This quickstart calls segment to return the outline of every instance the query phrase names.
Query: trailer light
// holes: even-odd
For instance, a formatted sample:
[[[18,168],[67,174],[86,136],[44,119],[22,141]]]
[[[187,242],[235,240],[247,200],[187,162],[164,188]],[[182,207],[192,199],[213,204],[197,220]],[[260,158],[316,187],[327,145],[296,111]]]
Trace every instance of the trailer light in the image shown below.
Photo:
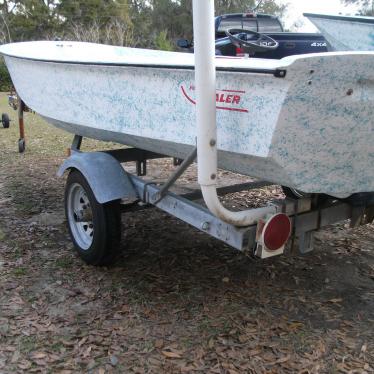
[[[262,235],[264,244],[267,249],[271,251],[274,251],[279,249],[285,245],[291,233],[291,222],[289,218],[286,214],[281,213],[273,216],[267,221],[264,227]]]
[[[256,255],[262,258],[270,257],[284,253],[284,248],[291,234],[291,223],[290,219],[286,214],[282,213],[278,213],[269,217],[265,220],[260,220],[258,223],[256,236],[257,244],[255,252]]]

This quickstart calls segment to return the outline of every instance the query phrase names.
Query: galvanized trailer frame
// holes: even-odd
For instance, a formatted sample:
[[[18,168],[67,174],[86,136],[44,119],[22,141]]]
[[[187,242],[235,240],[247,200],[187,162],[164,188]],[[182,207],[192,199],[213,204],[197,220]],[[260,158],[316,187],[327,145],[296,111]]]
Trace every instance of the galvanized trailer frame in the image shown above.
[[[147,160],[168,157],[164,155],[133,148],[122,149],[88,153],[79,151],[82,141],[82,136],[75,136],[71,150],[71,156],[62,164],[57,175],[62,176],[66,170],[77,170],[84,175],[93,191],[98,202],[102,204],[118,199],[122,201],[121,205],[123,213],[155,207],[187,223],[201,231],[225,243],[235,249],[253,254],[263,258],[283,253],[284,247],[279,251],[266,251],[259,237],[259,223],[253,224],[246,227],[239,227],[225,222],[210,212],[207,208],[196,201],[202,198],[200,190],[178,195],[170,191],[171,187],[186,169],[195,160],[196,152],[187,155],[185,159],[165,183],[161,185],[142,178],[146,173]],[[290,218],[292,226],[292,239],[289,243],[296,243],[300,253],[304,254],[313,250],[313,241],[314,233],[319,229],[331,224],[350,219],[351,225],[355,226],[372,221],[374,217],[374,208],[362,205],[354,206],[334,198],[326,198],[322,199],[317,195],[298,199],[279,199],[273,200],[267,203],[274,207],[275,214],[280,213],[286,214]],[[242,191],[247,191],[273,184],[265,181],[256,181],[217,188],[217,194],[222,195]],[[129,173],[120,163],[136,162],[137,175]]]

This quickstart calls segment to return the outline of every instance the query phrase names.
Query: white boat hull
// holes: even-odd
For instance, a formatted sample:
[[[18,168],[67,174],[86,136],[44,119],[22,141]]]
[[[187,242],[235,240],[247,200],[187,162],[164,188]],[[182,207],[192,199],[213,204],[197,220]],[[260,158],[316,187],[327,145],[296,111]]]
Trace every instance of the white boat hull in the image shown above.
[[[261,66],[261,61],[227,60],[217,62],[217,108],[219,167],[309,192],[346,196],[356,192],[374,192],[374,133],[373,128],[374,86],[374,53],[361,53],[341,54],[332,54],[299,56],[271,62],[264,61],[262,72],[253,72]],[[27,105],[53,124],[70,132],[88,137],[116,142],[183,158],[196,143],[194,83],[194,72],[191,65],[191,55],[177,53],[166,55],[180,60],[171,65],[154,63],[150,65],[97,63],[93,61],[70,61],[72,51],[59,60],[39,61],[33,57],[25,58],[7,53],[4,46],[0,51],[4,53],[7,65],[18,93]],[[84,48],[85,44],[73,43],[73,48]],[[274,76],[283,71],[287,72],[285,77]],[[187,59],[186,63],[180,64],[181,59]],[[128,54],[132,49],[125,49]]]
[[[323,35],[334,51],[374,51],[374,17],[359,17],[331,16],[305,13],[305,15],[318,29]]]

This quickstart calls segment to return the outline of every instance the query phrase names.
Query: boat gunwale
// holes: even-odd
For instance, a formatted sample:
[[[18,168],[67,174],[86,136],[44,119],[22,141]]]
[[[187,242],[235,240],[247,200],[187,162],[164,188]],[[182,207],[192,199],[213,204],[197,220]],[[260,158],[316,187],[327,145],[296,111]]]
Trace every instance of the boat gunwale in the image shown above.
[[[194,71],[195,67],[192,65],[173,65],[151,64],[124,63],[110,62],[94,62],[74,61],[64,60],[42,59],[27,57],[22,57],[13,55],[6,53],[0,52],[3,56],[17,59],[30,61],[61,64],[72,65],[99,66],[129,67],[144,68],[162,69],[179,70],[189,70]],[[225,72],[252,73],[273,75],[276,77],[280,77],[282,78],[286,76],[286,69],[281,68],[271,69],[250,68],[232,67],[220,67],[216,66],[216,71]]]
[[[308,18],[318,18],[335,20],[348,21],[352,21],[356,23],[363,23],[374,24],[374,17],[356,16],[345,16],[333,15],[329,15],[314,13],[303,13],[303,17],[304,16]]]

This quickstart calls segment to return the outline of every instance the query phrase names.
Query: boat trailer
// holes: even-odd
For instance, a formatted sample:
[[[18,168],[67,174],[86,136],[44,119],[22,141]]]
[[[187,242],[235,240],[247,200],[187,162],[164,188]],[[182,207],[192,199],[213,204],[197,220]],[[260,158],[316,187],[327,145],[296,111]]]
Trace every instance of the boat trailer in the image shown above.
[[[62,176],[66,170],[70,172],[65,189],[65,209],[69,228],[75,247],[82,258],[89,264],[104,265],[113,261],[119,252],[121,229],[121,213],[137,211],[155,207],[187,223],[201,231],[225,243],[235,249],[263,259],[284,253],[286,246],[291,249],[296,246],[302,255],[314,250],[314,233],[323,227],[349,219],[352,227],[372,222],[374,218],[374,205],[354,204],[318,194],[299,198],[274,199],[268,202],[266,207],[250,209],[253,213],[260,212],[262,215],[257,222],[245,227],[240,227],[226,222],[216,216],[200,202],[203,196],[200,189],[178,195],[170,190],[181,175],[196,159],[196,148],[191,151],[163,184],[142,178],[147,174],[147,160],[171,157],[135,148],[129,148],[96,152],[80,152],[82,137],[76,134],[71,149],[71,154],[60,167],[57,175]],[[237,192],[249,191],[274,184],[266,181],[254,181],[217,188],[217,194],[220,196]],[[126,166],[127,162],[136,162],[136,174],[129,173]],[[262,214],[268,210],[272,213]]]
[[[344,199],[318,194],[291,193],[284,199],[273,199],[263,207],[237,211],[228,210],[218,198],[229,193],[248,191],[274,184],[266,181],[258,181],[219,187],[217,183],[218,150],[216,112],[216,91],[214,29],[214,0],[193,0],[193,12],[195,44],[196,131],[196,148],[190,147],[190,152],[181,160],[175,160],[176,169],[163,184],[145,179],[148,160],[176,156],[172,154],[157,153],[137,148],[129,148],[88,153],[80,151],[82,140],[81,134],[75,135],[68,157],[58,171],[59,177],[69,170],[65,191],[65,209],[70,235],[77,251],[86,263],[94,265],[105,265],[113,262],[121,249],[121,213],[156,207],[236,249],[261,258],[283,254],[287,248],[297,245],[300,253],[304,254],[313,250],[315,232],[328,225],[349,220],[352,227],[372,222],[374,218],[374,193],[358,193]],[[200,189],[187,193],[177,194],[170,189],[196,158]],[[24,147],[23,113],[25,108],[21,100],[19,107],[20,143]],[[122,164],[136,161],[136,173],[132,174]]]

